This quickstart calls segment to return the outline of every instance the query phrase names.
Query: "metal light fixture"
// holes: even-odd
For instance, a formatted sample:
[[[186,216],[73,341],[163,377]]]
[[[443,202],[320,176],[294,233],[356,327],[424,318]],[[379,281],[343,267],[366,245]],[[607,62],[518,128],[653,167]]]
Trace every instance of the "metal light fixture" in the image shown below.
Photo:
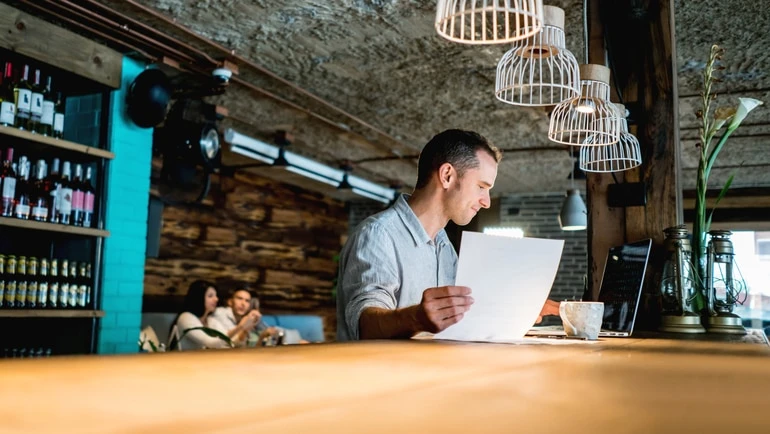
[[[542,0],[438,0],[435,27],[439,35],[451,41],[466,44],[489,44],[508,43],[527,38],[541,31],[543,24],[543,7]]]
[[[614,104],[620,125],[620,137],[618,142],[608,145],[594,146],[594,135],[587,138],[580,150],[579,166],[581,170],[588,172],[596,172],[605,173],[623,171],[631,169],[641,165],[642,161],[639,141],[634,135],[629,132],[625,113],[626,113],[625,105],[620,104]]]
[[[581,83],[581,96],[561,102],[552,112],[550,122],[548,135],[549,139],[555,142],[573,146],[601,146],[616,143],[620,138],[620,121],[614,105],[610,102],[609,69],[601,65],[590,64],[579,66],[579,71]],[[590,144],[585,143],[591,137]]]
[[[585,204],[580,195],[579,190],[574,187],[574,163],[570,174],[571,186],[567,191],[567,195],[563,202],[558,219],[562,230],[567,231],[572,231],[585,230],[587,227],[587,209]],[[572,151],[570,151],[570,156],[572,160]]]
[[[709,230],[710,239],[707,246],[707,263],[705,281],[709,315],[708,320],[708,331],[713,333],[734,334],[747,334],[739,316],[732,311],[737,303],[743,304],[747,295],[746,284],[735,261],[733,245],[730,239],[731,232],[727,230]]]
[[[497,67],[495,96],[501,101],[510,104],[526,106],[546,106],[558,104],[566,100],[578,97],[581,93],[578,62],[574,55],[566,49],[564,27],[564,10],[553,6],[544,6],[544,23],[542,31],[524,40],[514,43],[513,48],[504,54]]]

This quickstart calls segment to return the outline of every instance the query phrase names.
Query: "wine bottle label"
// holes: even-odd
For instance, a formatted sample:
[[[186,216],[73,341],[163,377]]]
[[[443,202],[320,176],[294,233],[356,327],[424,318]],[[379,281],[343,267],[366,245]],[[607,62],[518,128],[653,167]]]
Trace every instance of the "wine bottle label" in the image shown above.
[[[11,281],[6,284],[6,289],[4,298],[6,306],[13,306],[15,300],[17,287],[17,283],[15,281]]]
[[[53,129],[58,132],[63,132],[64,124],[64,114],[60,113],[56,113],[54,116]]]
[[[30,213],[30,206],[28,205],[16,204],[15,209],[15,216],[18,218],[28,218]]]
[[[31,90],[27,89],[18,89],[17,108],[17,112],[27,112],[31,111],[31,103],[32,95]]]
[[[86,306],[86,296],[87,292],[85,283],[78,286],[77,297],[77,306],[82,308]]]
[[[72,194],[72,209],[77,210],[83,210],[84,204],[84,192],[81,190],[74,190]]]
[[[67,306],[69,298],[69,284],[65,282],[60,285],[59,292],[59,306],[63,308]]]
[[[31,93],[31,105],[30,110],[33,116],[42,116],[43,110],[43,101],[44,101],[42,93]]]
[[[31,306],[35,305],[37,301],[38,295],[38,283],[34,281],[28,282],[28,288],[26,300],[27,304]]]
[[[0,280],[0,307],[2,307],[3,306],[5,289],[5,282],[4,280]]]
[[[12,177],[3,178],[2,198],[6,199],[10,199],[12,200],[15,196],[16,179]]]
[[[44,101],[42,108],[42,114],[40,122],[45,125],[53,125],[54,121],[54,113],[55,115],[54,107],[54,103],[51,101]]]
[[[25,306],[26,299],[27,293],[27,281],[21,281],[17,283],[16,297],[15,301],[17,307],[21,307]]]
[[[51,190],[50,194],[51,196],[51,209],[53,214],[60,210],[60,206],[59,206],[61,198],[61,184],[56,183],[56,188]]]
[[[61,214],[68,215],[71,213],[72,209],[73,190],[70,188],[61,188],[61,192],[59,206],[59,210]]]
[[[91,192],[86,192],[84,196],[84,206],[83,208],[85,212],[93,212],[94,208],[94,201],[95,197],[93,193]]]
[[[76,307],[77,305],[77,298],[78,292],[77,285],[70,285],[69,292],[69,298],[68,303],[70,307]]]
[[[46,207],[41,207],[37,206],[32,208],[32,217],[39,220],[46,220],[48,215],[48,208]]]
[[[46,282],[40,282],[38,286],[38,301],[37,299],[38,304],[42,307],[46,305],[47,303],[49,290],[48,283]]]
[[[49,288],[49,294],[50,306],[55,307],[56,307],[59,299],[59,286],[58,282],[52,282]]]
[[[14,103],[7,101],[3,101],[0,105],[0,123],[4,124],[13,125],[15,120],[15,116],[16,112]]]

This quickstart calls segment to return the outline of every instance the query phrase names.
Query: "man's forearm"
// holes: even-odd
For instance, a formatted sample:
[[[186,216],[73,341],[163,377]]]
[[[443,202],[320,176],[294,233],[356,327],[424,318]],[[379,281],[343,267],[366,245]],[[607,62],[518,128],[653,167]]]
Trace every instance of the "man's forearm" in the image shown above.
[[[422,330],[417,314],[419,306],[414,306],[393,310],[375,307],[366,308],[361,314],[359,321],[359,335],[360,339],[378,339],[409,338],[418,332]]]

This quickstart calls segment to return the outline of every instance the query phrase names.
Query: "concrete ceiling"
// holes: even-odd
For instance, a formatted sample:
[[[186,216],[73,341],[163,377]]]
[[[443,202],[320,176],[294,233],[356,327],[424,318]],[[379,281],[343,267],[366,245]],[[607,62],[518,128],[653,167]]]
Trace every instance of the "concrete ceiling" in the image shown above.
[[[356,161],[354,174],[383,184],[402,183],[407,191],[416,181],[416,156],[423,145],[436,133],[450,127],[476,130],[506,151],[494,190],[496,194],[562,191],[568,187],[571,165],[570,153],[547,140],[548,117],[542,109],[517,107],[498,102],[493,95],[496,65],[507,46],[464,46],[440,38],[433,28],[436,0],[137,0],[141,3],[322,99],[330,105],[320,103],[275,78],[248,65],[240,65],[240,78],[291,103],[282,102],[234,83],[216,101],[230,110],[224,125],[269,141],[276,130],[289,130],[296,136],[290,150],[335,166],[345,159]],[[770,103],[770,36],[770,8],[764,3],[739,0],[675,0],[677,67],[684,189],[695,188],[697,121],[694,114],[700,90],[699,79],[712,42],[726,47],[724,78],[718,87],[720,104],[735,104],[738,96],[751,96]],[[753,112],[721,155],[711,181],[715,189],[732,173],[736,173],[734,187],[770,187],[770,109],[766,105]],[[102,0],[103,4],[173,36],[219,59],[226,54],[155,18],[126,1]],[[551,0],[545,2],[566,10],[567,47],[582,64],[585,58],[582,31],[582,0]],[[237,161],[228,155],[225,161]]]

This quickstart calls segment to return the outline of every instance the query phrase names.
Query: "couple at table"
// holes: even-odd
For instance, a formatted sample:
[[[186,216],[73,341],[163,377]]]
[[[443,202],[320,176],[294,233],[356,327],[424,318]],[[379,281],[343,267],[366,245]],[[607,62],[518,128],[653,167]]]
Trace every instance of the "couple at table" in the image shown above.
[[[482,136],[474,132],[454,129],[439,133],[426,144],[419,156],[417,182],[412,195],[400,195],[391,207],[364,220],[349,238],[341,252],[338,280],[337,320],[337,339],[341,341],[367,339],[408,338],[422,331],[437,333],[460,321],[473,304],[471,288],[454,285],[458,257],[444,229],[450,220],[459,226],[467,225],[481,209],[490,207],[490,191],[494,184],[502,153]],[[543,308],[538,322],[543,315],[558,315],[558,303],[548,300]]]

